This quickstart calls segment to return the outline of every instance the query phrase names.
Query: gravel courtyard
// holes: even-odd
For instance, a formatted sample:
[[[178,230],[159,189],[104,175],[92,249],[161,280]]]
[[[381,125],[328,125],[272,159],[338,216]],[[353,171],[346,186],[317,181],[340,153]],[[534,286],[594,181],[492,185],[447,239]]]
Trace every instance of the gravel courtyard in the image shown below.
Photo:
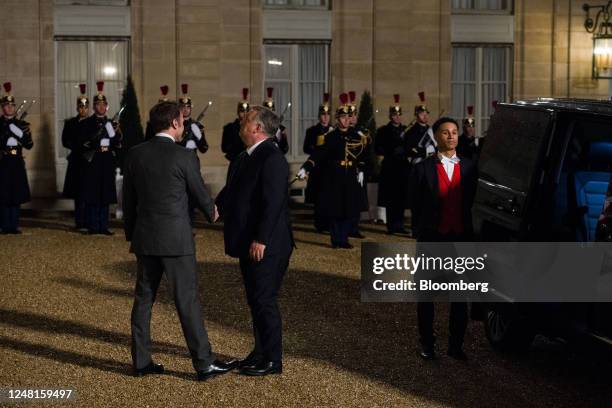
[[[501,355],[489,348],[480,322],[471,322],[466,339],[467,364],[446,358],[446,305],[437,305],[438,351],[441,357],[435,362],[422,362],[416,354],[416,320],[414,304],[361,304],[359,298],[359,249],[344,251],[330,249],[328,236],[316,234],[308,223],[295,223],[297,247],[284,281],[280,302],[284,320],[284,374],[262,378],[247,378],[233,373],[202,383],[196,383],[174,305],[163,281],[153,313],[152,328],[155,361],[165,364],[167,375],[139,378],[130,377],[130,315],[136,263],[117,223],[114,237],[86,236],[70,231],[70,220],[61,218],[25,219],[22,236],[0,236],[0,365],[0,388],[68,388],[77,394],[73,406],[93,407],[298,406],[392,406],[415,407],[609,407],[612,400],[611,359],[581,355],[561,344],[539,339],[526,356]],[[214,351],[222,358],[239,358],[251,351],[251,326],[237,261],[224,255],[221,226],[198,226],[196,240],[200,270],[200,287],[205,321]],[[364,223],[362,231],[371,241],[390,241],[399,239],[385,235],[382,227]]]

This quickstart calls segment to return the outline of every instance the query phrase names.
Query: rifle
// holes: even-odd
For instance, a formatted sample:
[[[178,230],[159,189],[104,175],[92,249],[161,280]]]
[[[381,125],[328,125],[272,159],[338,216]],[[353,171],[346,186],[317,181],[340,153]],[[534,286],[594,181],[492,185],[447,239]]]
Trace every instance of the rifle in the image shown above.
[[[200,122],[204,117],[206,112],[211,105],[214,102],[210,101],[208,103],[200,113],[197,117],[196,122]]]
[[[19,106],[16,111],[15,116],[18,116],[21,110],[27,101],[25,99]]]
[[[106,130],[105,126],[101,126],[97,132],[93,139],[89,140],[84,143],[85,148],[90,149],[92,143],[98,143],[102,138],[102,133]],[[121,115],[125,108],[123,105],[115,114],[110,121],[112,123],[117,123]],[[91,162],[95,153],[95,150],[88,150],[83,153],[84,158],[89,162]]]
[[[19,117],[19,120],[24,120],[27,115],[28,111],[36,102],[36,100],[32,100],[29,105],[25,108]],[[25,104],[25,101],[24,102]]]
[[[289,101],[288,103],[283,111],[280,116],[280,122],[278,123],[282,123],[284,119],[284,116],[287,111],[292,105],[291,101],[290,103]]]

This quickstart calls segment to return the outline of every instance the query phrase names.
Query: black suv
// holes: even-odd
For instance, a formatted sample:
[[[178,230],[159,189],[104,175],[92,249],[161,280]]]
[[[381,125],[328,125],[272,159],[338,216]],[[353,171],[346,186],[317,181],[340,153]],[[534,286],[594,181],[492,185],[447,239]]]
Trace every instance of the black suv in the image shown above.
[[[602,213],[612,173],[612,102],[570,99],[541,99],[499,104],[490,122],[479,163],[480,176],[473,213],[475,231],[479,240],[497,242],[501,241],[556,242],[608,240],[612,235],[612,218]],[[501,303],[483,304],[486,335],[493,346],[503,350],[516,350],[528,347],[537,333],[572,340],[587,337],[612,345],[612,303]]]

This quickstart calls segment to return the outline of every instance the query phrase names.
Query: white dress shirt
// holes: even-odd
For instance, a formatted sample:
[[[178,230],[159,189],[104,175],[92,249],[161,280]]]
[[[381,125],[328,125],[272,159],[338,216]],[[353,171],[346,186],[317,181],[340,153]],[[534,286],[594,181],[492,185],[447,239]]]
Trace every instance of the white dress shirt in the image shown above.
[[[159,133],[158,133],[154,136],[158,136],[165,137],[171,139],[174,143],[175,141],[175,139],[171,136],[165,133],[161,132]]]
[[[454,165],[460,162],[460,160],[455,153],[451,158],[450,158],[438,152],[438,156],[441,162],[448,177],[449,181],[452,181],[453,174],[454,172]]]

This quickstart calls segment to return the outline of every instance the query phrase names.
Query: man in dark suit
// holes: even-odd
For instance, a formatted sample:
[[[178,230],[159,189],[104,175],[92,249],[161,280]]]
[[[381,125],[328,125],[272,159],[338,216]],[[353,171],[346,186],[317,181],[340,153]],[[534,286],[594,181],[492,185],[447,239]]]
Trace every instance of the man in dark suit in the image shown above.
[[[282,373],[282,323],[277,300],[278,294],[294,245],[288,210],[288,164],[282,152],[275,142],[274,137],[279,125],[279,118],[270,110],[260,106],[251,107],[242,124],[240,135],[247,149],[233,162],[228,172],[228,180],[217,200],[224,222],[225,253],[230,256],[239,258],[247,299],[251,312],[255,341],[254,349],[246,358],[240,361],[241,374],[259,376]]]
[[[151,310],[162,275],[165,273],[174,297],[181,324],[198,380],[204,380],[232,369],[238,362],[224,363],[214,359],[206,330],[203,324],[198,293],[195,248],[188,210],[188,197],[191,197],[210,222],[216,221],[218,214],[213,201],[205,189],[196,157],[191,151],[177,144],[183,135],[184,119],[176,102],[160,102],[150,110],[150,125],[155,135],[152,139],[129,150],[125,163],[123,189],[124,226],[126,239],[131,242],[130,251],[136,254],[138,265],[138,272],[131,320],[133,365],[137,376],[163,373],[163,366],[152,361],[150,328]]]
[[[410,179],[410,191],[414,193],[411,200],[412,212],[413,232],[418,242],[453,242],[470,240],[473,234],[471,211],[477,184],[477,169],[470,159],[458,156],[456,152],[458,141],[458,126],[456,120],[444,117],[437,120],[432,128],[438,148],[437,153],[414,166]],[[448,356],[462,360],[467,359],[462,347],[467,324],[467,302],[452,302],[450,309]],[[434,344],[435,340],[433,329],[434,307],[432,301],[423,301],[417,303],[417,313],[421,347],[421,357],[428,360],[435,358]]]

